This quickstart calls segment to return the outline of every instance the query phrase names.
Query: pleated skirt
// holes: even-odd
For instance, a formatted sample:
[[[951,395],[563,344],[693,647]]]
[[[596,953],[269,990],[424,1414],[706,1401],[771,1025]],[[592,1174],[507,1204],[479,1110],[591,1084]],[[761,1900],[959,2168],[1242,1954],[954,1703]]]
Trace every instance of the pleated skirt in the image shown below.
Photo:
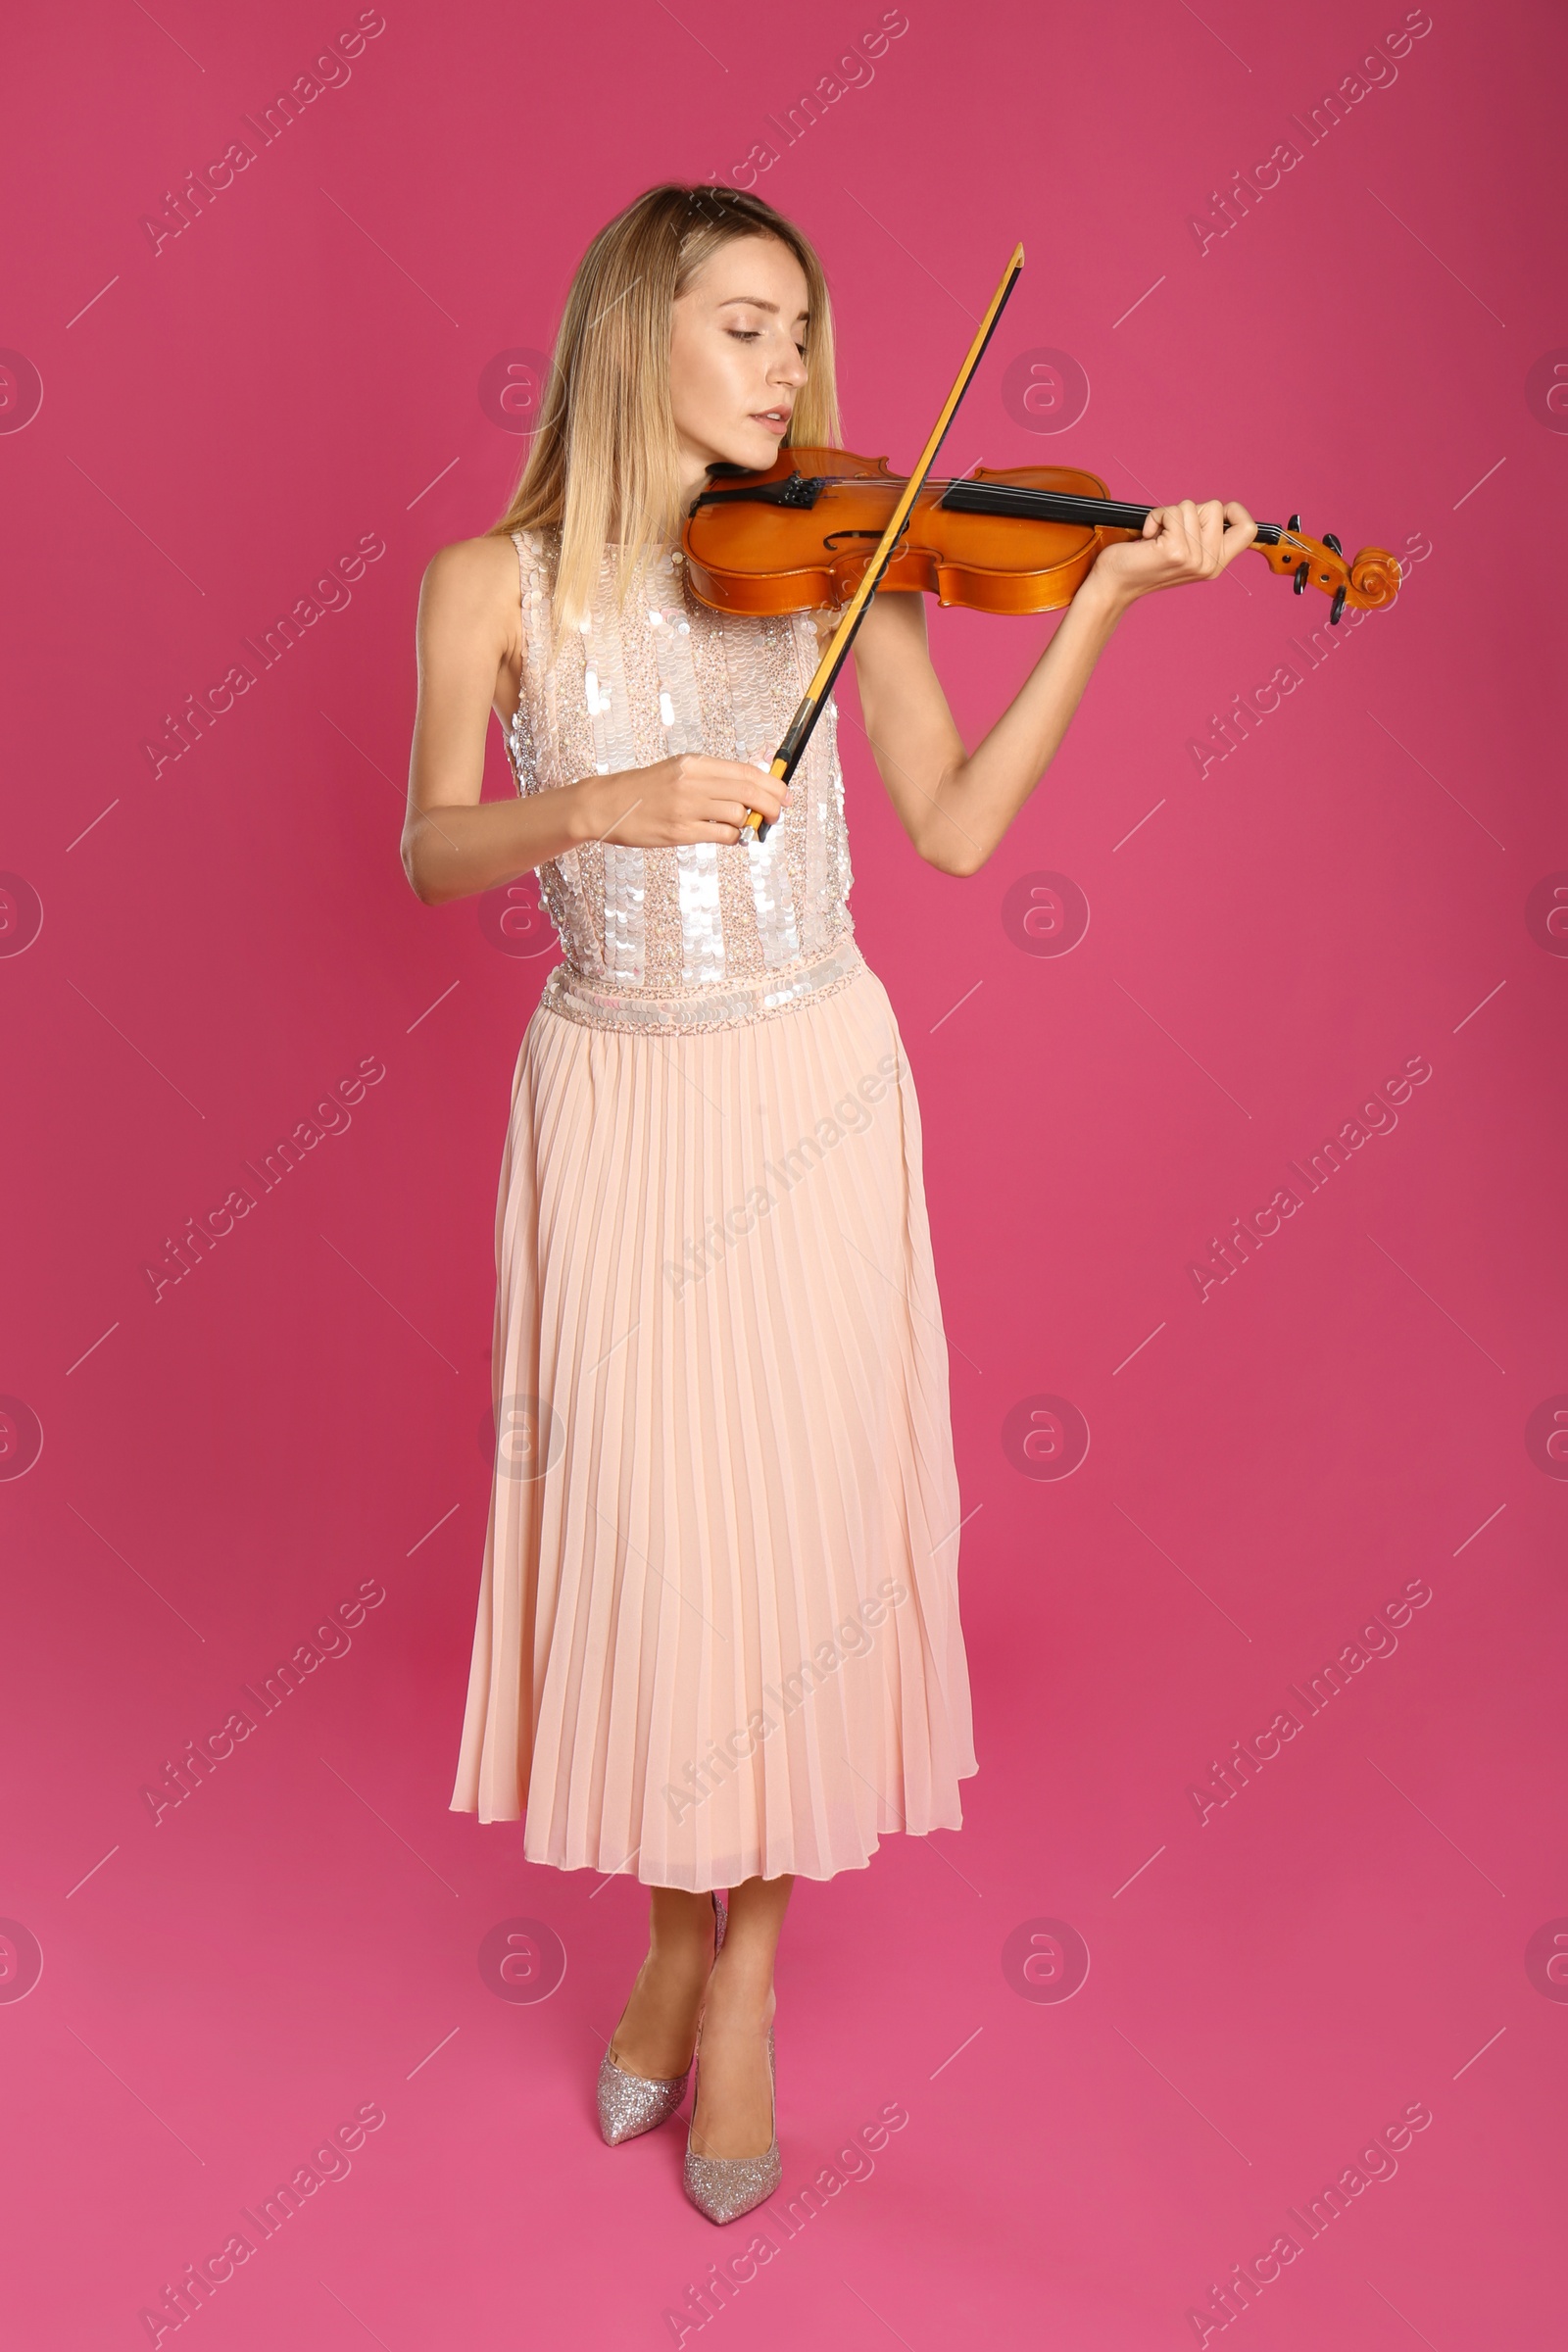
[[[948,1356],[924,1199],[919,1106],[887,991],[864,963],[845,985],[756,1021],[707,1032],[654,1035],[588,1026],[540,1004],[520,1044],[499,1189],[494,1373],[497,1453],[453,1807],[491,1822],[523,1818],[526,1859],[698,1891],[793,1872],[816,1880],[866,1865],[884,1833],[960,1827],[959,1782],[976,1771],[957,1587],[960,1506],[951,1431]]]

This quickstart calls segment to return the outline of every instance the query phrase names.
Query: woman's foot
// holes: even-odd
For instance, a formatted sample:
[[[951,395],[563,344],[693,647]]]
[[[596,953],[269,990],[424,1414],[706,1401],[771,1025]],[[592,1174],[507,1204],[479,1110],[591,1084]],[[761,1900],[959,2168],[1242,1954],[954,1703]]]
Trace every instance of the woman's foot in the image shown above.
[[[697,2093],[689,2135],[690,2153],[705,2160],[752,2159],[766,2155],[774,2140],[773,2095],[767,2037],[777,2004],[770,1976],[765,1980],[739,1955],[725,1951],[712,1968],[703,2019]]]
[[[713,1965],[716,1916],[712,1903],[705,1896],[677,1906],[662,1904],[653,1926],[650,1947],[608,2051],[612,2061],[625,2073],[650,2081],[671,2081],[685,2075],[692,2062],[699,2017]]]

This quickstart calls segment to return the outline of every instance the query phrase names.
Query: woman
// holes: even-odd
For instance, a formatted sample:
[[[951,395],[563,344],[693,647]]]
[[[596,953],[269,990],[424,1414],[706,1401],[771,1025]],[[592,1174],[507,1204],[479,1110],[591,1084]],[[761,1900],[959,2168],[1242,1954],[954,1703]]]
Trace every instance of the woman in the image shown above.
[[[425,573],[418,619],[419,698],[402,858],[416,895],[437,906],[536,870],[564,950],[521,1041],[499,1193],[494,1377],[500,1436],[454,1805],[487,1822],[523,1816],[527,1860],[637,1877],[651,1886],[649,1950],[599,2073],[600,2128],[612,2145],[675,2112],[702,2036],[685,2169],[687,2194],[715,2222],[736,2219],[780,2180],[773,2094],[773,1959],[793,1881],[865,1866],[883,1833],[960,1827],[959,1782],[976,1771],[956,1584],[959,1517],[943,1332],[923,1192],[920,1113],[888,996],[854,943],[840,767],[830,706],[787,790],[766,773],[834,616],[720,617],[690,590],[679,544],[682,518],[715,464],[763,470],[781,447],[839,443],[828,288],[811,246],[765,202],[719,186],[647,192],[593,240],[565,304],[550,396],[510,511],[488,535],[440,550]],[[922,597],[879,595],[855,647],[859,698],[876,765],[918,855],[953,876],[979,869],[1042,776],[1120,613],[1143,593],[1216,574],[1254,535],[1242,508],[1186,502],[1152,514],[1143,540],[1102,552],[1017,698],[967,756],[928,657]],[[490,709],[501,718],[519,797],[479,805]],[[741,834],[749,808],[771,820],[765,843]]]

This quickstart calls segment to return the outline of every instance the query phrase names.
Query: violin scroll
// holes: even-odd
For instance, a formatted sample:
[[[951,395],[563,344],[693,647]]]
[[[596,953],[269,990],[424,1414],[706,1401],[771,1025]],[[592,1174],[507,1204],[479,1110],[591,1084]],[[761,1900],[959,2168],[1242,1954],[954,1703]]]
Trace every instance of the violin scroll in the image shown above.
[[[1401,576],[1400,567],[1396,558],[1386,550],[1370,547],[1360,551],[1353,560],[1350,568],[1350,601],[1368,609],[1376,609],[1392,601],[1397,591]]]
[[[1253,547],[1276,573],[1293,575],[1297,592],[1301,594],[1309,584],[1332,598],[1331,620],[1337,623],[1346,605],[1362,610],[1376,610],[1393,602],[1402,577],[1397,560],[1387,550],[1367,546],[1348,561],[1336,536],[1328,533],[1321,542],[1300,534],[1298,517],[1293,515],[1289,526],[1276,527],[1277,536],[1266,540],[1261,529]]]

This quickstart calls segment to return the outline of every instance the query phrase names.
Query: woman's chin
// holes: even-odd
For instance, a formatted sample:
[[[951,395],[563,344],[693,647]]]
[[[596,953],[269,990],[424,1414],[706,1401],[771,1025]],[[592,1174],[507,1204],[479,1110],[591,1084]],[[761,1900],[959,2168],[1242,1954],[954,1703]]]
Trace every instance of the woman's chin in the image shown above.
[[[724,449],[721,463],[761,473],[771,467],[779,453],[781,444],[773,434],[761,429],[737,431],[730,445]]]

